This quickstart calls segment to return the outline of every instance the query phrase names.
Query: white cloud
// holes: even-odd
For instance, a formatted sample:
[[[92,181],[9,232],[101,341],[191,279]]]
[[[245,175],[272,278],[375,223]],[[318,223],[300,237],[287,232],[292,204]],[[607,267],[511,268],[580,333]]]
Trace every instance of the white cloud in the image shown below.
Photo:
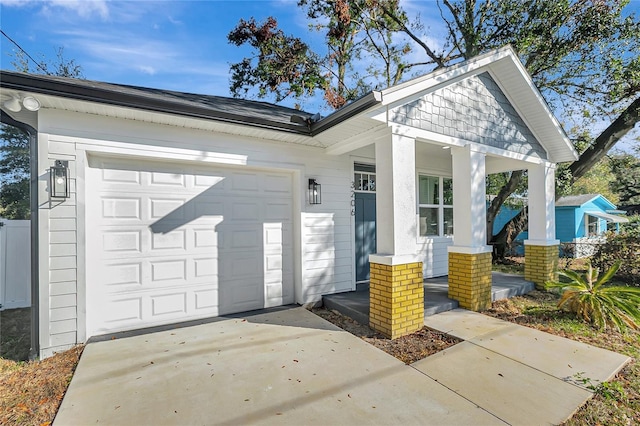
[[[141,72],[145,74],[151,75],[155,75],[156,74],[156,70],[153,67],[149,66],[142,65],[138,65],[136,68]]]
[[[107,5],[107,0],[17,0],[0,0],[0,5],[7,7],[40,7],[40,11],[46,15],[56,14],[63,10],[69,12],[73,12],[84,19],[97,15],[104,20],[109,19],[109,8]]]

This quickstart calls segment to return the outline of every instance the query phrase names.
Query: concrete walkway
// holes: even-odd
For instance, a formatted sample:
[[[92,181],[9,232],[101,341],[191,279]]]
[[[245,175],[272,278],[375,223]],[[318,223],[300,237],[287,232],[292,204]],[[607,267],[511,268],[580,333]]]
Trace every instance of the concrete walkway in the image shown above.
[[[561,339],[531,330],[540,341],[540,347],[535,347],[526,329],[489,318],[486,323],[475,314],[460,310],[431,317],[429,326],[469,339],[447,350],[409,366],[303,309],[296,307],[221,318],[198,324],[88,344],[55,420],[55,425],[115,424],[120,425],[177,424],[425,424],[533,424],[556,423],[568,417],[591,393],[568,379],[574,371],[596,380],[608,379],[627,361],[627,357]],[[562,366],[564,355],[570,358],[571,367]]]
[[[631,359],[620,354],[466,310],[458,309],[426,318],[425,323],[428,327],[461,338],[464,342],[415,363],[413,367],[510,424],[558,424],[570,417],[592,394],[588,387],[611,379]]]

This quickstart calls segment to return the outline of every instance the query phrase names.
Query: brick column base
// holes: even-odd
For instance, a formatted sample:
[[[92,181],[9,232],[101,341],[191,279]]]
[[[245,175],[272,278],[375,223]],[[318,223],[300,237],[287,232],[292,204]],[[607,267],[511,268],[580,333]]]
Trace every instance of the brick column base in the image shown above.
[[[541,290],[544,289],[544,284],[548,281],[553,281],[557,280],[557,272],[559,256],[559,246],[555,245],[547,246],[543,246],[529,245],[525,244],[525,279],[534,283],[537,289]]]
[[[422,262],[396,265],[385,265],[370,262],[370,308],[369,315],[371,328],[383,334],[391,340],[420,330],[424,324],[424,296]]]
[[[491,253],[481,253],[473,254],[453,252],[449,252],[448,281],[448,297],[458,301],[461,308],[476,311],[487,309],[491,306],[491,287],[492,283],[491,266],[492,257]]]

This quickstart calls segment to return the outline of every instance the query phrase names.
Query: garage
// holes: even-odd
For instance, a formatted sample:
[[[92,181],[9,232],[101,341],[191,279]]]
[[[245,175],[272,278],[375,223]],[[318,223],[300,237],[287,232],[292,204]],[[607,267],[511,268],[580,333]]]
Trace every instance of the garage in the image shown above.
[[[288,173],[233,167],[215,167],[90,156],[86,170],[86,258],[87,336],[96,335],[288,304],[294,302],[292,225],[293,207],[292,175]]]

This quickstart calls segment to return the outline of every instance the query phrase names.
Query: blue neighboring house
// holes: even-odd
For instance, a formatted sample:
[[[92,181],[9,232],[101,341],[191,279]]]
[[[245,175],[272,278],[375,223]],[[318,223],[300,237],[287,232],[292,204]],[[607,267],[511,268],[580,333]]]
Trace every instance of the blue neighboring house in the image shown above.
[[[619,232],[619,224],[629,222],[626,218],[622,217],[626,212],[617,209],[615,205],[600,194],[585,194],[562,197],[556,201],[556,238],[562,243],[575,243],[575,250],[572,254],[576,257],[583,257],[589,255],[594,243],[598,242],[605,232],[610,231]],[[509,220],[517,214],[518,210],[504,205],[498,214],[494,223],[494,233],[498,232]],[[516,241],[521,242],[528,238],[528,233],[525,231],[517,236]],[[521,244],[516,247],[516,254],[524,254]]]

